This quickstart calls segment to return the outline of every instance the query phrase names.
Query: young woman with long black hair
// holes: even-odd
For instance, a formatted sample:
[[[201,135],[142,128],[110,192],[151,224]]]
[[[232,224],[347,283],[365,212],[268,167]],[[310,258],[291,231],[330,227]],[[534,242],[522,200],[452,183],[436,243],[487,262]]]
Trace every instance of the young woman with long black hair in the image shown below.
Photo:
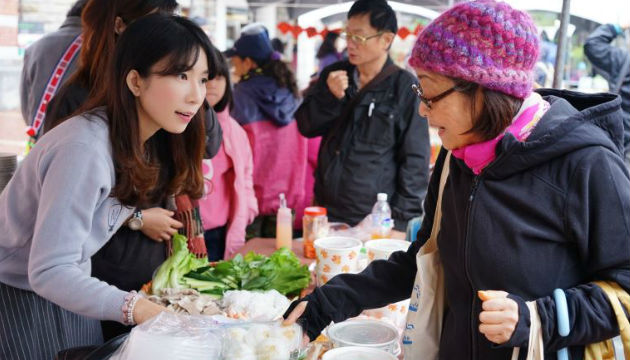
[[[0,290],[0,359],[50,359],[61,349],[102,343],[101,329],[96,319],[117,321],[129,325],[146,321],[165,309],[131,292],[126,292],[90,276],[91,258],[127,220],[137,207],[160,201],[168,194],[187,193],[193,198],[201,197],[203,190],[201,163],[204,151],[204,112],[201,106],[205,98],[207,79],[213,75],[211,44],[202,30],[190,21],[179,17],[154,14],[135,21],[120,37],[113,55],[109,81],[102,84],[106,89],[101,95],[89,99],[85,107],[91,109],[62,123],[41,138],[37,145],[25,159],[0,197]]]

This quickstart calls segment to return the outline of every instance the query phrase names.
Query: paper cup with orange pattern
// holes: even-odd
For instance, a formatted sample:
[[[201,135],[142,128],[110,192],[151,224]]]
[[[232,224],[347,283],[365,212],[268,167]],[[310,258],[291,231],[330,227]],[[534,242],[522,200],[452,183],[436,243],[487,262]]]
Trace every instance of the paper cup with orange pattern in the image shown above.
[[[359,239],[348,237],[326,237],[315,240],[314,245],[316,252],[317,263],[316,272],[319,284],[324,284],[331,278],[337,274],[355,272],[358,267],[358,260],[362,243]]]
[[[366,253],[367,251],[368,262],[382,259],[387,260],[392,253],[398,251],[406,251],[412,243],[404,240],[392,239],[380,239],[378,240],[370,240],[365,243]]]
[[[406,300],[400,301],[386,306],[381,308],[366,310],[364,310],[362,314],[368,317],[386,321],[390,323],[400,330],[404,329],[410,300],[408,299]]]

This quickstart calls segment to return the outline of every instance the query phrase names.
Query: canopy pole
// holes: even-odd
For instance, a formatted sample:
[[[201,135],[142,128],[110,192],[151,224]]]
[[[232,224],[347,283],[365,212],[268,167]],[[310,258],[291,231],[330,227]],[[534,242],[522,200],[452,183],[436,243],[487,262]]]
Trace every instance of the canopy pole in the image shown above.
[[[553,82],[552,87],[557,89],[562,86],[564,71],[564,67],[567,49],[568,39],[567,37],[568,27],[570,20],[570,0],[563,0],[563,4],[562,8],[557,50]]]

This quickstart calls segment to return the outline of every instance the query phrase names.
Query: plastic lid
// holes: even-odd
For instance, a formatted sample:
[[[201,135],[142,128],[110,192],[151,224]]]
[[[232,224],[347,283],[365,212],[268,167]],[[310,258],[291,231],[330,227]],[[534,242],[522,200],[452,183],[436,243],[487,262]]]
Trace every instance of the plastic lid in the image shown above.
[[[378,193],[377,196],[377,201],[387,201],[388,199],[388,197],[387,193]]]
[[[370,240],[365,243],[365,249],[374,249],[384,251],[391,253],[397,251],[405,251],[410,247],[411,243],[405,240],[391,239],[381,239],[377,240]]]
[[[306,207],[304,211],[305,216],[306,215],[313,216],[320,216],[327,215],[327,209],[323,207],[313,206],[311,207]]]
[[[316,248],[329,249],[356,249],[356,251],[359,251],[363,244],[362,244],[361,240],[355,238],[349,237],[335,236],[330,237],[323,237],[318,239],[314,241],[314,245]]]
[[[351,320],[335,324],[330,327],[328,331],[329,336],[333,342],[337,342],[341,343],[345,346],[360,346],[379,347],[386,346],[398,340],[398,332],[396,328],[384,322],[376,320]]]
[[[396,360],[397,358],[391,354],[379,349],[362,347],[348,346],[350,347],[344,347],[332,349],[323,354],[322,360]]]

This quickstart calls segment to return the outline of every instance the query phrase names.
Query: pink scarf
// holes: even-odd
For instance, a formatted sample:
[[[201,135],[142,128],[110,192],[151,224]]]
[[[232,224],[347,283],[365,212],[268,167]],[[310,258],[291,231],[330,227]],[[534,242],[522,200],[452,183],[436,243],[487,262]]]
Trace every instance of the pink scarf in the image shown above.
[[[485,167],[493,161],[496,157],[496,153],[495,148],[499,141],[504,137],[506,132],[511,133],[518,141],[523,142],[525,141],[549,107],[549,103],[543,99],[539,94],[532,92],[524,101],[519,111],[513,119],[511,124],[504,132],[493,139],[486,141],[465,146],[453,150],[452,153],[457,159],[463,159],[467,166],[472,169],[475,175],[479,175]]]

